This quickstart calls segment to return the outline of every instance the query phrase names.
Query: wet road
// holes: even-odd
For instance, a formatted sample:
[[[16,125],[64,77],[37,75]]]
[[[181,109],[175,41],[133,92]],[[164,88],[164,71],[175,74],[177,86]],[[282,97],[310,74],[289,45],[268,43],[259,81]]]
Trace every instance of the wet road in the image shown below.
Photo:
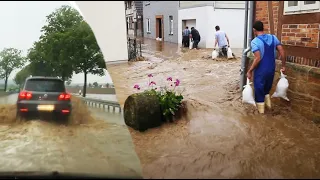
[[[72,117],[73,122],[69,125],[61,125],[51,122],[36,120],[25,122],[15,122],[15,108],[13,104],[18,96],[14,94],[9,96],[0,98],[0,103],[5,105],[0,106],[0,113],[2,120],[0,127],[0,150],[2,157],[0,160],[0,171],[53,171],[94,174],[107,175],[116,175],[136,177],[141,176],[140,162],[134,150],[134,147],[128,130],[123,124],[122,115],[110,114],[98,109],[91,109],[90,111],[95,113],[94,118],[90,117],[87,109],[84,104],[79,104],[75,105]],[[73,100],[73,102],[78,102],[79,101]]]
[[[274,105],[273,110],[267,111],[265,115],[258,115],[256,110],[250,106],[242,104],[238,84],[240,64],[240,59],[227,61],[222,59],[214,61],[209,58],[211,50],[195,50],[181,49],[176,55],[174,49],[178,46],[164,42],[157,46],[157,42],[153,42],[149,45],[158,47],[148,47],[148,42],[143,46],[147,48],[144,55],[148,56],[148,61],[142,61],[108,66],[108,70],[112,77],[117,91],[117,97],[122,106],[127,96],[136,92],[133,88],[133,84],[139,84],[143,91],[148,81],[148,74],[153,74],[153,80],[158,84],[164,84],[163,80],[170,76],[182,80],[180,89],[183,93],[187,107],[187,114],[181,119],[173,123],[166,124],[159,128],[155,128],[142,133],[130,130],[137,152],[142,164],[144,178],[320,178],[320,128],[316,125],[287,108]],[[160,48],[166,46],[165,50]]]

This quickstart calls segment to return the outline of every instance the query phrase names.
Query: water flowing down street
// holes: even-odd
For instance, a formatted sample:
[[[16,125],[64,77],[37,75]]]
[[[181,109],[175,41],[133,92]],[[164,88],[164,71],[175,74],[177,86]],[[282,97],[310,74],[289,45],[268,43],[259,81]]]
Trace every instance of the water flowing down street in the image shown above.
[[[183,92],[187,111],[184,116],[173,123],[169,123],[142,133],[130,129],[135,147],[142,164],[144,178],[320,178],[320,130],[319,126],[307,120],[289,108],[274,105],[272,110],[263,115],[259,115],[253,106],[241,104],[241,93],[239,89],[239,81],[240,59],[228,60],[219,59],[215,61],[210,58],[211,50],[197,50],[181,49],[175,44],[144,39],[143,54],[148,60],[108,66],[108,70],[114,80],[119,102],[123,106],[125,100],[130,94],[138,92],[132,87],[138,83],[142,88],[142,92],[147,86],[148,74],[153,74],[153,80],[160,86],[165,83],[163,79],[170,77],[180,79],[181,85],[179,90]]]
[[[101,109],[88,108],[78,100],[73,100],[74,106],[74,110],[71,119],[72,123],[68,126],[42,120],[35,120],[24,122],[15,121],[15,102],[17,98],[17,94],[13,94],[0,98],[1,107],[0,108],[1,113],[0,138],[0,150],[2,154],[0,171],[40,171],[44,172],[51,171],[100,175],[137,177],[141,176],[140,162],[135,152],[132,142],[130,134],[123,121],[122,115],[118,113],[110,113],[106,112]],[[93,118],[90,115],[89,110],[92,114]]]

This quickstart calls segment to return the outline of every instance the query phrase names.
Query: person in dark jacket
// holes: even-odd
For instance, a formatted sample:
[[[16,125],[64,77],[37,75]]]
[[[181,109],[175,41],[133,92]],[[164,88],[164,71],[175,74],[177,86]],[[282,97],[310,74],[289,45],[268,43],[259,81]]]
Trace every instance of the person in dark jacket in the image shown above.
[[[201,38],[200,34],[199,34],[198,30],[196,30],[193,26],[191,29],[191,33],[193,41],[193,48],[198,49],[198,43],[200,42]]]
[[[183,34],[182,43],[184,46],[185,47],[189,47],[190,38],[189,40],[190,32],[189,28],[188,30],[188,25],[183,31],[182,36]]]

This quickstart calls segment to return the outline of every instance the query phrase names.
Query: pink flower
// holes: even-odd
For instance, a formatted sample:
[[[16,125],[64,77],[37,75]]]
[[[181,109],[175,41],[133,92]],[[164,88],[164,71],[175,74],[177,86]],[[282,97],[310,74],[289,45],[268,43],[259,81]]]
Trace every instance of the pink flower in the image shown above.
[[[168,81],[172,81],[172,77],[168,77],[167,80]]]
[[[150,85],[148,86],[155,85],[157,84],[153,81],[152,81],[148,84]]]
[[[148,74],[149,79],[150,77],[154,77],[153,76],[152,74]]]
[[[180,84],[180,80],[179,79],[175,79],[177,80],[174,82],[175,86],[179,86]]]
[[[138,89],[139,91],[140,87],[137,83],[135,86],[134,84],[134,89]]]

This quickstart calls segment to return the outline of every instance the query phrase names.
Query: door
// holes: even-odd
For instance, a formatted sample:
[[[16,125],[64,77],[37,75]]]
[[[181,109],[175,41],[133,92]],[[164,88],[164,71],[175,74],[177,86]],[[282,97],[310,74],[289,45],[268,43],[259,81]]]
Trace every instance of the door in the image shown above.
[[[162,42],[164,39],[164,32],[163,19],[163,15],[156,15],[156,37],[157,39],[157,37],[162,38]]]

